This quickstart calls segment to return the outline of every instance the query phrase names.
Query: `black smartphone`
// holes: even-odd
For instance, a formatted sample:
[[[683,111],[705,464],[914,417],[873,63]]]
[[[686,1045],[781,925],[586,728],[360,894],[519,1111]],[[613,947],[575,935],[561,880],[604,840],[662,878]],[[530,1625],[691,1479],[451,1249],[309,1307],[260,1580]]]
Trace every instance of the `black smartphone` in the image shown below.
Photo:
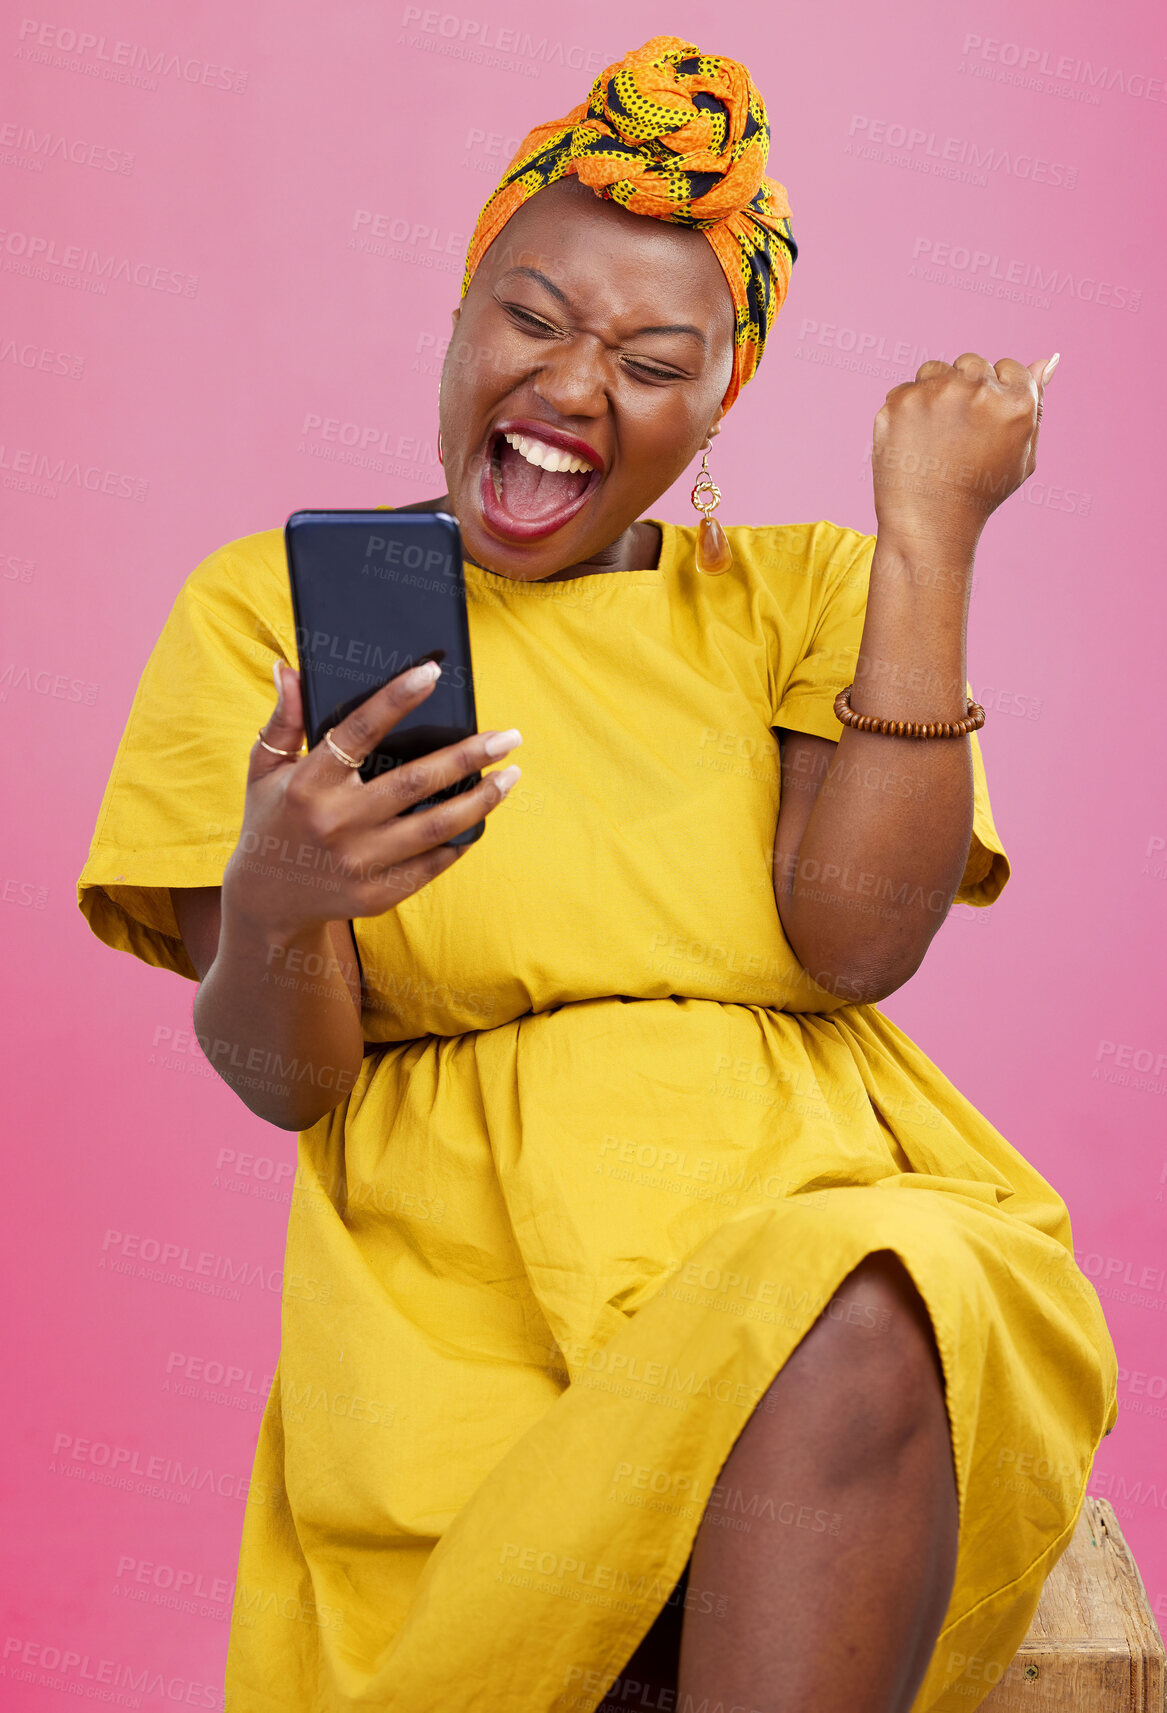
[[[409,667],[432,658],[442,666],[441,675],[428,697],[380,741],[359,771],[364,781],[469,736],[477,730],[460,533],[455,518],[440,512],[393,512],[373,510],[306,510],[293,513],[286,522],[285,538],[309,746],[313,746],[367,697]],[[411,814],[462,793],[481,780],[477,770],[402,812]],[[454,846],[471,843],[483,833],[483,821],[449,839]]]

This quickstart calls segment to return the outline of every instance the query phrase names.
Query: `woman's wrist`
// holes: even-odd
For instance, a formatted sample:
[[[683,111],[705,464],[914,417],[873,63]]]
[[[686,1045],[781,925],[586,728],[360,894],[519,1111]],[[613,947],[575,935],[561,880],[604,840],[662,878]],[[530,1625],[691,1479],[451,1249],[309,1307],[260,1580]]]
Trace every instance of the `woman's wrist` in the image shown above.
[[[351,1005],[353,978],[359,983],[359,971],[345,968],[339,959],[330,922],[281,923],[258,911],[244,888],[233,888],[225,875],[221,899],[221,923],[216,965],[244,985],[251,983],[265,984],[269,996],[278,987],[287,1001],[289,991],[305,984],[314,1008],[332,988],[336,1000],[344,999],[346,1011]]]
[[[918,720],[959,720],[967,713],[966,629],[974,559],[941,543],[921,540],[912,545],[879,537],[872,560],[863,633],[855,669],[851,705],[854,712],[884,718]]]
[[[329,922],[298,924],[274,922],[256,912],[248,900],[233,895],[224,883],[218,961],[242,962],[264,969],[303,967],[305,959],[310,959],[318,970],[336,963]]]
[[[971,593],[975,564],[975,550],[958,539],[927,537],[906,538],[893,532],[881,531],[877,536],[871,571],[871,585],[886,583],[917,593],[921,598],[966,607]]]
[[[236,940],[265,948],[314,947],[329,936],[329,918],[304,920],[279,909],[272,897],[272,888],[264,884],[263,876],[255,873],[256,860],[237,849],[224,872],[221,891],[222,935],[229,931]]]

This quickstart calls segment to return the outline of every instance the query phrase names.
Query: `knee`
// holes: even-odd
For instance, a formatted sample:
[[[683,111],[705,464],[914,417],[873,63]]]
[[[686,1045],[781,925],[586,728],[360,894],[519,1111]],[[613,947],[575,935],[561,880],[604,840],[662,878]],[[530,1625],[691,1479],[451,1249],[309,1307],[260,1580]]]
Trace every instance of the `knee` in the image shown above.
[[[927,1307],[905,1265],[894,1252],[883,1250],[868,1255],[847,1276],[821,1313],[817,1325],[840,1329],[853,1356],[869,1350],[878,1350],[881,1365],[890,1360],[912,1366],[923,1356],[938,1370],[941,1366]]]
[[[947,1430],[943,1371],[927,1308],[904,1265],[891,1251],[880,1251],[865,1258],[844,1280],[797,1351],[819,1397],[830,1401],[835,1423],[842,1437],[861,1440],[866,1458],[898,1453],[923,1431]]]

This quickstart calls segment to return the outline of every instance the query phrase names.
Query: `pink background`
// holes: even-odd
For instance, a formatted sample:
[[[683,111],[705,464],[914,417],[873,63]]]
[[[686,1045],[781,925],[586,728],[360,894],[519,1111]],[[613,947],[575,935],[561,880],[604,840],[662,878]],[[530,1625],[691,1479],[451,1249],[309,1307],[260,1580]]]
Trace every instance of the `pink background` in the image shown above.
[[[5,1500],[1,1700],[11,1709],[57,1708],[63,1695],[112,1679],[135,1706],[219,1706],[234,1558],[263,1389],[277,1356],[280,1260],[295,1142],[246,1112],[188,1044],[192,986],[101,948],[76,913],[74,885],[136,681],[182,579],[210,549],[304,507],[413,501],[442,491],[434,453],[438,359],[474,218],[521,134],[583,98],[599,67],[660,31],[746,60],[770,106],[773,174],[788,186],[801,256],[765,361],[717,440],[713,462],[727,522],[831,521],[874,528],[866,450],[883,395],[930,355],[1064,356],[1048,396],[1038,472],[986,529],[973,599],[968,677],[988,712],[982,752],[1014,879],[991,911],[954,910],[919,973],[885,1008],[1067,1199],[1080,1262],[1101,1291],[1122,1364],[1120,1423],[1098,1454],[1092,1488],[1113,1500],[1161,1620],[1167,1615],[1167,1259],[1162,907],[1167,885],[1162,559],[1147,517],[1161,494],[1163,136],[1167,42],[1159,8],[1083,4],[768,4],[556,7],[516,0],[456,12],[363,4],[57,4],[2,26],[0,384],[3,388],[0,695],[14,806],[1,874],[10,1065]],[[130,1252],[153,1241],[255,1262],[258,1282],[219,1299],[142,1276]],[[114,262],[101,291],[78,289],[78,249]],[[687,520],[687,478],[656,511]]]

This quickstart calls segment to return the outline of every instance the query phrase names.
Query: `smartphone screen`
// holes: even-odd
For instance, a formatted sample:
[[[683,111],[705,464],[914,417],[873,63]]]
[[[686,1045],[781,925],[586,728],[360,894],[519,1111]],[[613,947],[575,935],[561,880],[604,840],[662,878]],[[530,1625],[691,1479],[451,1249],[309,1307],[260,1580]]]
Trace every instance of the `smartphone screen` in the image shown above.
[[[364,781],[464,738],[477,730],[460,536],[456,520],[442,512],[298,511],[288,518],[285,534],[309,746],[314,746],[353,709],[393,677],[425,659],[437,660],[443,672],[429,696],[380,741],[359,772]],[[482,777],[476,772],[403,811],[409,814],[467,790]],[[482,833],[484,822],[450,839],[453,844],[469,843]]]

